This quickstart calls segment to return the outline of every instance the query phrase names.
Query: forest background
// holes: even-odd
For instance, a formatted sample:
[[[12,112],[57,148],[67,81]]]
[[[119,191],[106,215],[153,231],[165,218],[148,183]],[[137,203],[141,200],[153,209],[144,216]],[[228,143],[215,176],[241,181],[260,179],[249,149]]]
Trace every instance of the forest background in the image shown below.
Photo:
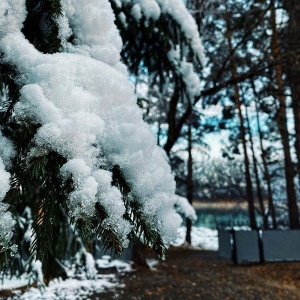
[[[177,124],[185,123],[177,143],[170,153],[172,165],[177,177],[179,192],[190,200],[194,199],[214,201],[219,200],[247,201],[250,224],[251,227],[277,228],[278,225],[299,228],[299,216],[297,202],[299,198],[299,162],[300,158],[299,147],[299,64],[299,4],[295,1],[251,1],[246,3],[242,1],[188,1],[187,5],[196,20],[205,49],[206,63],[201,72],[202,89],[199,97],[189,106],[178,108]],[[168,142],[163,141],[165,136],[170,137],[170,132],[160,128],[160,118],[157,123],[158,142],[168,151]],[[170,119],[170,111],[166,111],[161,116],[165,121]],[[186,117],[189,108],[192,112]],[[257,215],[261,217],[258,225]],[[169,124],[163,128],[171,128]]]
[[[110,0],[123,43],[121,57],[130,74],[144,119],[150,126],[156,137],[156,142],[166,153],[176,180],[178,194],[187,198],[191,204],[196,201],[246,201],[250,227],[276,228],[280,226],[299,228],[300,140],[300,5],[296,0],[282,1],[234,1],[228,0],[212,1],[196,0],[186,1],[186,7],[194,19],[203,44],[204,52],[195,36],[187,38],[188,28],[182,29],[183,20],[176,19],[176,7],[160,17],[155,9],[125,1]],[[47,281],[65,272],[57,262],[57,256],[65,257],[65,247],[69,254],[77,253],[79,258],[87,261],[95,246],[89,235],[95,220],[83,221],[74,214],[73,224],[68,227],[65,207],[58,212],[53,204],[68,194],[73,187],[69,180],[57,198],[58,189],[53,191],[52,187],[61,185],[57,175],[66,158],[56,153],[41,155],[28,162],[25,158],[32,146],[31,140],[41,125],[14,119],[13,110],[19,98],[20,85],[13,80],[17,77],[16,68],[2,60],[1,65],[2,98],[1,125],[4,134],[15,142],[20,153],[14,170],[13,185],[5,199],[19,219],[16,239],[19,253],[15,260],[15,269],[29,272],[37,266],[31,262],[37,258],[46,259],[43,271]],[[42,53],[58,53],[62,46],[57,36],[58,29],[55,20],[60,14],[60,1],[53,1],[49,9],[47,3],[37,11],[39,1],[26,1],[29,14],[24,24],[23,35]],[[129,207],[127,218],[136,226],[131,233],[134,238],[142,235],[162,257],[165,250],[161,237],[151,226],[155,219],[145,219],[139,202],[130,199],[131,187],[116,164],[104,170],[113,173],[113,185],[122,192]],[[98,227],[106,248],[112,248],[118,253],[123,250],[122,239],[114,229]],[[71,245],[67,239],[75,222],[78,228],[71,238],[76,241],[74,249],[66,248]],[[191,243],[191,221],[188,217],[186,242]],[[104,207],[98,207],[97,212],[102,222],[107,216]],[[38,28],[44,17],[49,28],[47,34]],[[33,241],[27,238],[32,226],[37,234]],[[221,148],[219,159],[211,155],[215,147]],[[78,237],[78,232],[89,237],[85,243]],[[77,37],[70,36],[66,43],[72,44]],[[159,0],[148,3],[159,3],[161,10],[166,9]],[[28,248],[37,255],[29,257]],[[63,228],[67,228],[63,235],[57,234]],[[54,203],[44,200],[50,195]],[[42,191],[45,197],[34,197]],[[16,194],[22,200],[15,204]],[[54,225],[52,211],[58,223]],[[28,205],[33,207],[33,213],[27,209]],[[59,235],[62,240],[56,240]]]

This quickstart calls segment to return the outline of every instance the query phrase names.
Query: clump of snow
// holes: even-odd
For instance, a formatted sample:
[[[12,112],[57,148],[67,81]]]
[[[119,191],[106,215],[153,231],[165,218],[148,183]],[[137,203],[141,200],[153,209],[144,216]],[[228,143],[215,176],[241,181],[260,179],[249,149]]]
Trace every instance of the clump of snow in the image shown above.
[[[126,16],[123,12],[122,13],[121,11],[118,15],[118,17],[121,22],[126,29],[128,25],[127,21]]]
[[[2,202],[3,199],[8,191],[10,187],[10,174],[5,170],[3,162],[1,156],[0,159],[0,240],[1,246],[0,251],[2,251],[6,250],[7,244],[11,239],[13,234],[13,228],[15,224],[15,222],[12,217],[11,213],[7,211],[8,207],[8,205]]]
[[[10,188],[10,174],[6,171],[11,165],[11,160],[15,155],[15,150],[10,140],[3,136],[0,127],[0,242],[4,248],[0,250],[1,251],[7,250],[6,247],[8,247],[8,243],[12,237],[13,232],[13,228],[15,224],[15,222],[12,217],[11,213],[6,210],[10,207],[2,202],[6,194]],[[1,3],[0,5],[0,13],[1,11]],[[1,35],[1,28],[0,33]]]
[[[192,227],[191,236],[192,242],[192,246],[194,247],[198,247],[204,250],[206,250],[217,251],[219,247],[218,244],[218,234],[217,230],[215,230],[203,227]],[[180,227],[178,230],[179,235],[175,242],[172,243],[173,246],[180,246],[185,244],[186,227]]]
[[[196,73],[195,73],[193,68],[193,64],[185,61],[181,61],[180,64],[180,72],[182,75],[184,82],[185,83],[189,99],[193,99],[194,97],[199,95],[201,90],[201,85],[200,80]]]
[[[196,23],[194,19],[188,11],[183,1],[181,0],[156,0],[159,5],[160,5],[162,13],[166,13],[170,14],[177,23],[181,26],[182,30],[186,37],[186,38],[191,40],[191,45],[195,54],[197,55],[199,60],[204,64],[205,59],[204,52],[204,48],[201,42],[198,29]]]
[[[62,0],[61,2],[63,13],[62,17],[59,18],[60,29],[59,36],[61,40],[65,51],[88,56],[106,63],[113,67],[117,67],[121,65],[120,60],[120,54],[122,46],[122,41],[117,29],[114,25],[115,17],[111,9],[110,3],[107,1],[101,1],[101,5],[98,0],[81,1],[71,0]],[[72,44],[67,41],[73,33],[76,38]]]
[[[87,252],[86,252],[85,256],[86,264],[85,264],[87,276],[89,278],[95,278],[97,274],[96,266],[94,258],[92,254]]]
[[[194,97],[199,95],[201,91],[201,83],[199,78],[197,74],[195,73],[194,68],[192,63],[186,61],[185,58],[181,59],[181,51],[178,46],[176,49],[171,49],[168,53],[168,58],[170,61],[175,67],[177,71],[181,76],[186,86],[187,95],[189,99],[193,99]]]
[[[136,4],[134,5],[133,5],[131,10],[131,14],[136,20],[140,20],[142,18],[142,14],[140,5]]]
[[[9,189],[10,185],[10,175],[5,169],[3,161],[1,157],[0,158],[0,201],[2,201],[6,194]],[[4,204],[3,205],[4,207]]]
[[[13,145],[11,141],[2,135],[1,130],[0,133],[0,157],[5,167],[8,168],[11,166],[11,161],[14,156],[15,156],[16,152]],[[0,192],[0,199],[1,197],[1,190]]]
[[[191,204],[190,204],[186,198],[178,196],[178,199],[175,205],[178,212],[182,214],[187,218],[194,222],[197,221],[197,215],[195,210]]]
[[[10,212],[7,211],[8,207],[9,206],[1,202],[0,203],[0,235],[1,251],[8,250],[6,249],[7,245],[5,244],[10,241],[13,235],[13,230],[15,223]],[[0,180],[2,179],[0,174]],[[1,187],[2,183],[1,185],[0,183],[0,189]]]
[[[119,54],[122,44],[117,30],[114,24],[114,16],[108,0],[88,0],[82,1],[62,0],[63,16],[58,21],[60,28],[60,36],[63,41],[63,52],[50,55],[39,52],[21,33],[22,23],[25,17],[24,11],[26,1],[18,1],[18,5],[12,5],[12,0],[1,0],[0,14],[5,15],[8,6],[8,14],[12,19],[13,29],[1,30],[0,50],[4,55],[3,60],[16,66],[22,76],[18,80],[23,86],[20,99],[15,108],[15,117],[19,120],[28,119],[41,126],[34,138],[35,147],[30,154],[32,158],[39,153],[54,151],[66,158],[67,162],[60,171],[65,180],[71,176],[74,180],[75,189],[69,196],[70,213],[75,219],[88,217],[95,214],[95,203],[99,202],[106,210],[108,217],[103,224],[108,228],[113,228],[123,240],[123,246],[129,245],[126,237],[133,226],[123,218],[125,208],[120,191],[111,186],[111,172],[107,170],[116,165],[120,166],[121,170],[131,187],[133,196],[140,202],[144,218],[159,230],[165,243],[170,243],[176,235],[177,228],[181,222],[181,218],[174,210],[174,205],[177,200],[175,194],[175,182],[162,150],[156,145],[156,141],[148,126],[142,121],[142,113],[137,106],[133,88],[124,72],[124,65],[119,62]],[[72,45],[68,41],[71,34],[75,34],[75,41]],[[7,176],[1,168],[1,176]]]
[[[116,269],[118,273],[130,272],[133,271],[132,264],[133,264],[130,260],[130,262],[117,259],[110,259],[112,258],[108,255],[104,255],[101,259],[97,259],[96,262],[96,264],[99,269],[114,268]]]
[[[133,4],[132,11],[132,15],[138,20],[140,20],[143,14],[145,16],[146,20],[152,19],[154,21],[158,19],[161,13],[160,7],[159,7],[158,3],[154,0],[133,0],[134,6]]]
[[[25,1],[26,0],[1,0],[0,3],[0,39],[4,37],[6,34],[11,33],[18,31],[21,27],[26,15],[26,6],[24,5]]]
[[[146,259],[146,262],[149,267],[150,270],[154,271],[156,270],[155,265],[156,267],[159,263],[159,261],[155,259]]]
[[[33,260],[31,266],[32,266],[32,270],[36,277],[36,281],[38,282],[38,285],[42,285],[43,287],[44,278],[42,270],[42,262],[39,260]]]

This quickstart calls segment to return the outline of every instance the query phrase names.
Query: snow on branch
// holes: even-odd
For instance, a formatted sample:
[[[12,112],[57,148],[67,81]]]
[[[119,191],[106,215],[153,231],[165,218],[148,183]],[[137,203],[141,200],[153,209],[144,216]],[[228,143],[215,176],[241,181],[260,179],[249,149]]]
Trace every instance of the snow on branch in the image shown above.
[[[163,152],[156,144],[156,140],[142,119],[142,114],[136,103],[133,87],[130,85],[125,66],[119,61],[122,44],[118,31],[114,24],[114,15],[108,0],[62,0],[62,15],[58,20],[63,49],[61,53],[45,54],[38,51],[22,34],[22,22],[26,19],[25,0],[0,0],[0,50],[3,54],[3,62],[9,63],[15,66],[21,75],[17,82],[23,86],[20,91],[21,97],[15,108],[15,118],[19,122],[27,120],[40,126],[34,137],[34,145],[29,154],[29,159],[55,151],[68,160],[61,169],[61,174],[66,181],[70,176],[74,182],[75,190],[70,193],[68,203],[71,215],[76,219],[94,216],[96,203],[100,203],[105,210],[108,216],[103,225],[116,231],[125,246],[129,243],[126,238],[132,228],[131,224],[123,218],[125,208],[120,190],[112,185],[112,167],[118,165],[131,188],[131,193],[140,204],[143,217],[159,231],[165,243],[170,243],[174,238],[182,218],[173,210],[177,199],[175,195],[175,182]],[[7,182],[8,176],[0,164],[0,174]],[[73,41],[69,42],[72,35]]]
[[[117,23],[125,42],[125,47],[123,50],[123,57],[128,65],[133,64],[129,69],[136,75],[136,65],[138,60],[150,73],[167,74],[168,78],[176,78],[178,84],[182,90],[183,96],[193,103],[195,97],[199,96],[201,91],[201,85],[199,77],[199,66],[204,64],[204,49],[199,34],[198,28],[195,21],[188,11],[182,0],[111,0],[117,19]],[[157,65],[162,66],[163,71],[157,70]],[[151,47],[146,43],[146,41],[151,41]],[[135,38],[131,42],[131,37]]]
[[[197,220],[197,215],[195,210],[191,204],[190,204],[186,198],[179,196],[178,195],[178,199],[176,203],[176,207],[178,212],[185,216],[185,217],[190,219],[191,221],[196,222]]]
[[[144,15],[146,22],[150,20],[156,21],[163,15],[168,15],[178,24],[186,39],[190,40],[190,44],[199,61],[202,63],[205,61],[204,50],[199,34],[197,26],[193,17],[191,16],[182,0],[112,0],[118,7],[127,6],[130,4],[132,5],[131,12],[132,16],[139,21]]]
[[[11,240],[15,223],[10,212],[7,211],[8,205],[2,202],[6,194],[10,188],[10,174],[6,170],[11,164],[11,159],[15,154],[15,152],[12,143],[8,139],[4,137],[0,130],[0,252],[5,251],[10,247],[9,242]]]

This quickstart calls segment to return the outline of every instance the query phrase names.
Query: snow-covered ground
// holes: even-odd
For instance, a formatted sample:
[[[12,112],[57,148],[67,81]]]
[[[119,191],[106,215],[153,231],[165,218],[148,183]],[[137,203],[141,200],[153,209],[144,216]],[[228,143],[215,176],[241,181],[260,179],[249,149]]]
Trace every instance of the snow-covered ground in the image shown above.
[[[71,300],[89,299],[89,295],[96,293],[94,292],[100,293],[107,288],[112,289],[117,286],[120,287],[120,282],[117,281],[115,274],[98,274],[95,279],[87,279],[83,277],[73,275],[72,277],[64,281],[56,279],[47,286],[42,293],[36,288],[30,288],[26,293],[22,294],[17,288],[27,285],[27,281],[25,277],[9,279],[5,277],[3,282],[0,281],[0,290],[7,289],[16,289],[13,296],[6,300],[54,300],[58,299]],[[214,230],[202,227],[192,227],[192,246],[199,249],[218,251],[218,243],[217,230]],[[109,256],[105,255],[100,259],[96,260],[96,264],[97,268],[115,268],[119,273],[132,271],[132,264],[129,262],[117,260],[111,260]],[[176,241],[171,245],[176,246],[184,245],[186,227],[181,227],[179,230],[179,235]],[[154,268],[157,262],[153,260],[149,260],[149,264],[151,268]]]
[[[121,284],[116,281],[115,275],[111,274],[106,275],[99,275],[93,280],[88,280],[68,279],[64,281],[60,280],[56,280],[52,281],[46,289],[42,293],[39,289],[35,288],[30,288],[28,291],[21,295],[21,291],[18,290],[14,291],[14,295],[7,300],[14,300],[18,299],[25,300],[57,300],[55,299],[74,300],[89,299],[89,295],[94,294],[96,291],[100,293],[106,288],[110,289]]]
[[[31,288],[23,294],[16,288],[27,285],[27,281],[25,277],[19,279],[15,278],[9,279],[4,277],[4,281],[0,283],[0,290],[7,289],[16,289],[11,297],[6,300],[55,300],[59,299],[68,300],[74,300],[89,299],[89,296],[95,293],[95,292],[100,293],[106,289],[112,289],[117,286],[119,287],[122,285],[117,280],[115,274],[99,274],[93,279],[88,279],[83,275],[76,275],[64,281],[59,279],[52,281],[42,292],[37,288]],[[115,268],[118,273],[129,272],[132,270],[131,262],[127,262],[118,260],[111,260],[109,256],[105,255],[100,259],[96,260],[97,267],[101,269],[110,268]],[[0,295],[0,299],[3,299]]]
[[[218,249],[218,234],[217,230],[215,230],[203,227],[193,227],[191,232],[192,244],[193,247],[198,247],[204,250],[208,250],[217,251]],[[179,235],[177,239],[172,245],[177,246],[183,245],[185,242],[186,227],[180,227],[178,231],[179,231]]]
[[[28,282],[28,280],[25,276],[21,276],[21,278],[11,277],[13,278],[4,277],[3,280],[0,280],[0,290],[7,289],[20,288],[18,287],[26,286]]]

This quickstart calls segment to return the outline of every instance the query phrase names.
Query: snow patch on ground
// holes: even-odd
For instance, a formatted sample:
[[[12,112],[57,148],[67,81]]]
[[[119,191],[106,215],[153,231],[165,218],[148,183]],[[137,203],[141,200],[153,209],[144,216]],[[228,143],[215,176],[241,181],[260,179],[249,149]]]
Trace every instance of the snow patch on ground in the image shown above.
[[[206,250],[217,251],[219,247],[218,244],[218,234],[217,230],[215,230],[203,227],[192,227],[191,237],[192,239],[192,246],[194,247],[198,247],[204,250]],[[180,246],[184,244],[185,244],[186,227],[181,227],[177,230],[179,234],[178,237],[174,243],[171,244],[174,246]]]
[[[159,261],[155,259],[146,259],[147,265],[149,266],[150,270],[154,271],[157,269],[155,268],[159,263]]]
[[[6,289],[18,288],[19,287],[26,286],[28,282],[28,280],[24,275],[19,278],[18,278],[14,276],[11,278],[4,277],[2,282],[2,278],[0,281],[0,291]]]
[[[10,278],[4,278],[4,282],[0,282],[0,290],[12,289],[16,289],[11,297],[7,298],[7,300],[53,300],[61,299],[66,300],[73,300],[90,299],[90,296],[96,293],[100,293],[107,289],[113,289],[116,287],[122,287],[123,285],[118,282],[115,274],[97,274],[94,279],[87,279],[84,274],[78,274],[64,281],[60,279],[53,280],[42,292],[37,288],[31,288],[23,294],[17,289],[27,285],[28,281],[24,276],[18,279],[16,278],[8,279]],[[96,265],[98,269],[115,268],[119,274],[120,273],[128,272],[132,271],[132,264],[133,263],[119,260],[111,260],[110,256],[106,255],[96,261]]]
[[[101,269],[110,268],[114,268],[116,269],[118,273],[130,272],[133,271],[132,264],[132,262],[130,261],[124,261],[116,259],[115,260],[111,260],[110,256],[106,255],[101,258],[102,259],[97,259],[96,262],[97,267]]]
[[[56,299],[73,300],[90,299],[90,295],[94,294],[96,292],[98,293],[105,290],[107,288],[111,289],[120,284],[116,280],[115,275],[111,274],[107,275],[98,275],[95,280],[88,280],[68,279],[64,281],[57,279],[51,282],[47,288],[42,292],[36,288],[31,288],[25,293],[21,296],[21,291],[14,291],[15,296],[8,298],[8,300],[14,300],[18,299],[23,300],[58,300]]]

